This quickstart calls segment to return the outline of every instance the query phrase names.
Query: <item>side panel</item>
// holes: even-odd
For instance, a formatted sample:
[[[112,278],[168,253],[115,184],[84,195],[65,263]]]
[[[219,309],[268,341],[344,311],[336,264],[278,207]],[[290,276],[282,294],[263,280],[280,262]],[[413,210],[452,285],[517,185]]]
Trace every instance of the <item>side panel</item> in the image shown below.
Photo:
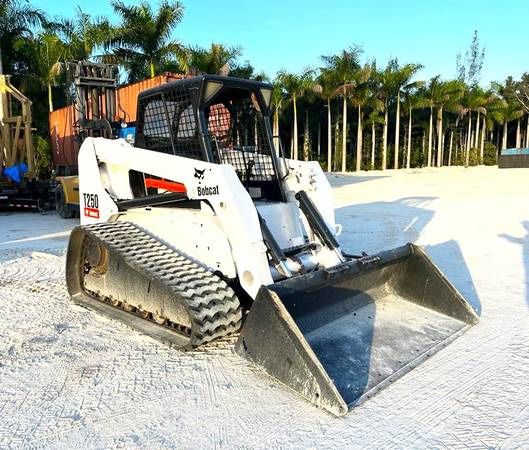
[[[287,189],[295,193],[301,190],[305,191],[318,209],[331,230],[335,230],[335,218],[332,191],[331,187],[327,179],[318,162],[313,161],[309,162],[287,159],[286,161],[290,171],[288,176],[284,182]]]
[[[82,225],[101,222],[106,222],[110,217],[118,212],[118,207],[105,189],[99,169],[99,164],[96,154],[96,142],[99,147],[107,146],[114,148],[118,151],[122,150],[124,141],[113,141],[100,138],[96,139],[92,138],[87,138],[83,143],[79,151],[78,157],[79,163],[79,185],[80,221]]]

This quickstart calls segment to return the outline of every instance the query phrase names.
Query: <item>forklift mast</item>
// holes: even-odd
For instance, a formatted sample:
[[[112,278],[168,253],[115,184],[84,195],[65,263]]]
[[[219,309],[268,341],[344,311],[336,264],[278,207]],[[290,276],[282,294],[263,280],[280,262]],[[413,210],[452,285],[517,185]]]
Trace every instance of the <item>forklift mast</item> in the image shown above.
[[[119,73],[117,65],[100,64],[84,61],[70,61],[65,64],[69,88],[69,101],[74,105],[76,134],[81,143],[87,136],[96,137],[115,138],[117,133],[116,94],[118,83]]]

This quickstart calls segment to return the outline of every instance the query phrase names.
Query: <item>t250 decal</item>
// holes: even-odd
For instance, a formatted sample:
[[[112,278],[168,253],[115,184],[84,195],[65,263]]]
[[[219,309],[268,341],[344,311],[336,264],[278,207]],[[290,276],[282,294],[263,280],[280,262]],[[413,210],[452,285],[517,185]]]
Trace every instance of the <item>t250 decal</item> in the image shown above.
[[[94,218],[98,219],[100,217],[99,210],[99,204],[98,195],[96,194],[83,193],[84,210],[84,215],[87,217]]]

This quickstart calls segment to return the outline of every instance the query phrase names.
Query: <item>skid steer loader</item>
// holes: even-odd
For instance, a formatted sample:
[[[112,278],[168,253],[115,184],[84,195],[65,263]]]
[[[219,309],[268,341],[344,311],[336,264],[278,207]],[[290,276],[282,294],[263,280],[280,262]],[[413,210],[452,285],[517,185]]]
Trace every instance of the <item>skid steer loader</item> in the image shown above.
[[[271,86],[263,83],[208,75],[180,80],[140,93],[135,146],[121,140],[86,138],[79,152],[81,225],[72,231],[67,254],[67,285],[73,301],[125,323],[157,339],[187,350],[240,330],[235,351],[313,403],[340,416],[420,363],[477,322],[475,312],[419,247],[411,244],[375,255],[348,255],[340,248],[329,184],[318,163],[288,160],[279,152],[269,125]]]

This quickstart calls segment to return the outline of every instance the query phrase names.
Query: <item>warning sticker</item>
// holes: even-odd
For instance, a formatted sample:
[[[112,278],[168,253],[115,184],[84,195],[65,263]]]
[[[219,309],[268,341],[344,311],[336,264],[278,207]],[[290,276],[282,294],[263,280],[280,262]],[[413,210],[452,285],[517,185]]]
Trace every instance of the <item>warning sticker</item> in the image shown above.
[[[99,219],[99,209],[86,207],[84,209],[84,215],[87,217]]]

